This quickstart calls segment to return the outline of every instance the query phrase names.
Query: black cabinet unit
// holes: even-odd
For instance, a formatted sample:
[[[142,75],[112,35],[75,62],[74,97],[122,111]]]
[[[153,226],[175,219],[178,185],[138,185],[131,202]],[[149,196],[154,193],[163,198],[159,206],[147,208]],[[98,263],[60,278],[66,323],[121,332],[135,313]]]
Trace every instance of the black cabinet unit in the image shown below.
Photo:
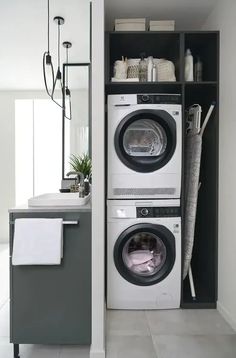
[[[78,344],[89,345],[91,342],[91,212],[81,212],[28,212],[10,213],[10,336],[11,342],[16,345],[21,344]],[[11,259],[14,236],[14,226],[16,218],[63,218],[63,236],[64,240],[63,258],[60,265],[48,265],[12,266]]]
[[[218,218],[218,169],[219,129],[219,31],[213,31],[208,32],[198,31],[186,32],[180,31],[172,32],[106,32],[106,75],[105,79],[106,89],[106,95],[112,94],[149,93],[174,93],[181,94],[183,110],[183,135],[185,135],[185,111],[193,104],[199,103],[203,109],[202,118],[203,120],[212,102],[216,102],[216,106],[204,133],[203,142],[201,170],[200,176],[201,186],[199,195],[195,233],[195,239],[192,262],[192,269],[196,288],[197,300],[193,301],[191,296],[188,278],[184,280],[182,287],[182,308],[216,308],[217,294]],[[139,58],[141,53],[158,58],[165,58],[172,61],[175,67],[176,82],[110,82],[113,75],[113,66],[115,61],[123,57],[134,58]],[[196,62],[198,55],[203,63],[202,82],[184,82],[184,72],[185,52],[189,47]],[[183,208],[184,197],[182,192],[182,206]],[[183,140],[183,154],[185,144]]]

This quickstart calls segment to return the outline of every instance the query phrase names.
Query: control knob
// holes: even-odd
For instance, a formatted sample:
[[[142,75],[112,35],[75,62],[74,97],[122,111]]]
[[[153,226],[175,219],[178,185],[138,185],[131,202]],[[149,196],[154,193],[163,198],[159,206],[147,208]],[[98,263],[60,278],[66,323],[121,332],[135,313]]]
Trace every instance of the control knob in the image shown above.
[[[147,95],[142,95],[142,102],[146,103],[150,101],[150,97]]]
[[[146,208],[142,208],[141,211],[141,215],[143,216],[147,216],[149,214],[149,210]]]

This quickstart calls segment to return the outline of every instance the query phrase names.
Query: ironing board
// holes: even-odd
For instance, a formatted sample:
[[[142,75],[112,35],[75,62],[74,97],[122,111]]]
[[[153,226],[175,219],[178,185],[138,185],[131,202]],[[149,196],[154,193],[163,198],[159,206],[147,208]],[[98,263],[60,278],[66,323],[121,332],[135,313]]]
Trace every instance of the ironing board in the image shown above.
[[[197,211],[198,193],[200,185],[199,181],[201,161],[202,145],[202,140],[205,129],[216,103],[212,103],[205,118],[201,130],[200,127],[200,121],[197,121],[199,125],[199,129],[196,125],[196,120],[195,123],[193,118],[192,128],[188,132],[186,137],[185,168],[184,177],[185,175],[185,191],[184,214],[183,240],[184,250],[183,277],[184,279],[189,274],[192,296],[195,297],[195,292],[191,269],[191,264],[192,252],[194,243],[195,229],[196,215]],[[201,111],[201,107],[198,105],[200,107],[199,111]]]

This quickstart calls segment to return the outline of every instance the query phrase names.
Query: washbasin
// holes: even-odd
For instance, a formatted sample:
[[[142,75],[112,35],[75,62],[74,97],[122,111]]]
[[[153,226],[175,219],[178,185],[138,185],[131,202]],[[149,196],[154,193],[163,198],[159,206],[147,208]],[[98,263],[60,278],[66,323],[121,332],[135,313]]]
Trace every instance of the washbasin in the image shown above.
[[[48,194],[44,194],[30,198],[28,201],[28,206],[31,207],[43,207],[47,206],[54,207],[75,207],[84,205],[88,202],[90,198],[90,194],[83,198],[79,198],[79,193],[46,193]]]

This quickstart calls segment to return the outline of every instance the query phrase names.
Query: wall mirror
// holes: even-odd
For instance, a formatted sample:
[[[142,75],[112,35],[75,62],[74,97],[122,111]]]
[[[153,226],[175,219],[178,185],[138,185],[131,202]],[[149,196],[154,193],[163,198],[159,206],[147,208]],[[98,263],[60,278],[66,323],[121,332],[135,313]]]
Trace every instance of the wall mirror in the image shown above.
[[[70,162],[71,155],[79,156],[86,154],[90,154],[90,143],[91,145],[90,136],[91,135],[90,126],[91,122],[90,117],[90,63],[67,63],[63,65],[63,77],[64,81],[63,86],[64,89],[63,94],[63,139],[62,162],[62,179],[69,179],[66,175],[71,169]],[[67,86],[69,90],[68,93]]]

